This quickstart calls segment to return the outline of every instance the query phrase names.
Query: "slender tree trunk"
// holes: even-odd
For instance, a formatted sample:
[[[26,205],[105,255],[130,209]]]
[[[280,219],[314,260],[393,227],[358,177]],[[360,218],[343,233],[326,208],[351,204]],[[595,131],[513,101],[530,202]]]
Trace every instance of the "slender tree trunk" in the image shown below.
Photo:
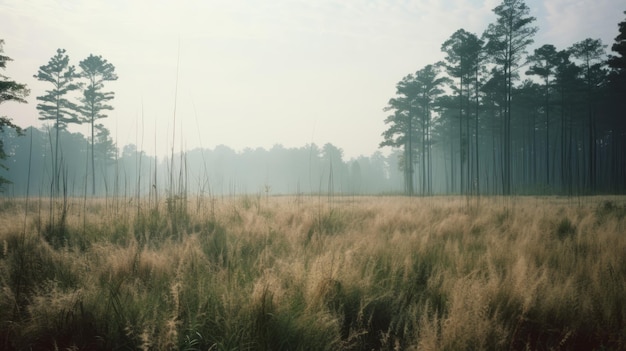
[[[56,102],[56,109],[55,140],[55,147],[54,160],[53,181],[53,191],[55,196],[59,194],[60,190],[60,184],[59,177],[60,179],[59,158],[59,131],[61,124],[60,98],[57,95]],[[57,74],[57,80],[56,84],[57,88],[60,84],[60,78]]]
[[[94,112],[92,108],[91,125],[91,155],[92,175],[92,194],[94,197],[96,192],[95,189],[95,170],[94,143],[94,120],[95,122],[94,116]]]
[[[422,124],[421,141],[421,195],[424,196],[426,192],[426,161],[425,163],[426,156],[426,152],[425,148],[426,142],[425,119],[427,117],[423,116],[424,119],[421,124]]]
[[[413,156],[412,151],[413,153],[412,136],[412,121],[413,115],[412,111],[409,111],[409,121],[408,125],[409,129],[408,134],[408,160],[404,160],[408,166],[406,170],[407,174],[406,179],[408,180],[407,184],[408,188],[407,190],[409,196],[413,196]]]
[[[450,143],[450,174],[451,172],[450,181],[450,190],[453,194],[456,190],[455,166],[454,145],[452,136],[452,132],[451,134]]]
[[[560,142],[561,148],[560,152],[561,158],[560,162],[561,164],[561,173],[560,177],[561,179],[561,187],[562,191],[564,190],[567,182],[566,178],[565,161],[565,95],[564,86],[561,89],[561,123]]]
[[[459,139],[460,145],[459,143],[460,150],[459,154],[460,160],[460,167],[459,171],[460,179],[460,195],[464,194],[465,190],[464,173],[464,167],[465,149],[466,147],[463,138],[463,86],[464,80],[462,74],[460,80],[459,103]]]
[[[470,109],[470,86],[468,81],[467,86],[467,115],[465,119],[465,135],[467,135],[467,141],[465,142],[467,146],[465,150],[465,165],[466,167],[465,172],[465,176],[467,180],[467,186],[466,193],[471,194],[474,189],[470,173],[470,169],[472,168],[470,161],[471,152],[470,147],[472,144],[471,139],[470,128],[469,130],[470,122],[469,118],[471,114]]]
[[[546,81],[546,93],[545,91],[546,97],[545,110],[546,124],[546,155],[545,153],[546,161],[546,179],[547,185],[550,185],[550,161],[549,153],[550,145],[549,138],[550,140],[549,112],[549,77]]]
[[[480,185],[479,164],[479,131],[478,127],[479,123],[479,89],[478,85],[479,85],[478,73],[479,75],[478,66],[477,66],[475,74],[475,152],[476,174],[476,180],[475,178],[476,186],[476,194],[480,196]]]
[[[588,167],[589,171],[588,173],[590,186],[590,190],[593,194],[596,189],[596,168],[595,145],[595,124],[591,99],[591,96],[589,96],[588,117],[588,129],[589,127],[588,136],[589,149],[588,151],[589,163]]]
[[[512,151],[511,128],[512,83],[512,75],[511,64],[512,58],[509,51],[507,55],[507,66],[505,70],[506,80],[506,101],[505,124],[505,179],[504,195],[511,195],[511,165]],[[510,39],[509,41],[509,49],[511,46]]]
[[[428,195],[433,195],[432,184],[432,147],[430,125],[430,108],[428,108],[427,115],[428,116],[427,123],[427,146],[428,168]]]
[[[54,161],[54,167],[52,176],[53,188],[54,195],[58,194],[60,190],[59,185],[59,168],[58,164],[59,150],[59,139],[60,119],[59,104],[57,101],[57,114],[55,128],[55,152],[53,157]]]

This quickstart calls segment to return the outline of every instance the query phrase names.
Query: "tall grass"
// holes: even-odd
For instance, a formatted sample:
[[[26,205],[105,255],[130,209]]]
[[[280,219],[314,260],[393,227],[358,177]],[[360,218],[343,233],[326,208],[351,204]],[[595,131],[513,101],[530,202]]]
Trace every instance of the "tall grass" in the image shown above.
[[[328,208],[312,197],[266,197],[259,196],[211,198],[166,197],[161,204],[139,204],[117,199],[87,199],[66,199],[63,239],[47,236],[41,213],[46,213],[47,201],[39,201],[40,212],[28,214],[24,233],[25,200],[0,199],[0,350],[42,349],[245,350],[601,350],[626,348],[626,199],[620,197],[590,198],[583,205],[558,198],[484,198],[473,203],[461,198],[335,197]]]

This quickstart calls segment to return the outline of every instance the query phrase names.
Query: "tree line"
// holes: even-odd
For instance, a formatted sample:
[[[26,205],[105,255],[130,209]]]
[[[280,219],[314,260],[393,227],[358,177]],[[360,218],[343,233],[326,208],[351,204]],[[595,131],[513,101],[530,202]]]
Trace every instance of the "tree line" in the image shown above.
[[[236,151],[227,146],[220,145],[212,149],[198,148],[160,158],[148,155],[138,146],[131,144],[118,148],[108,132],[96,134],[92,150],[91,140],[82,134],[61,130],[59,134],[59,151],[63,156],[62,184],[68,196],[83,196],[92,192],[90,176],[91,168],[86,169],[86,163],[94,150],[94,166],[98,181],[95,190],[97,196],[116,196],[127,197],[150,196],[171,196],[175,194],[198,194],[220,196],[247,194],[333,194],[337,195],[384,194],[398,194],[402,192],[402,176],[397,167],[398,151],[387,155],[377,152],[372,155],[346,159],[342,149],[330,143],[319,146],[313,143],[299,147],[285,147],[278,144],[269,149],[259,148]],[[5,142],[5,148],[11,156],[6,162],[8,169],[2,170],[0,174],[13,182],[6,187],[6,195],[23,196],[30,184],[31,196],[48,196],[54,193],[50,186],[53,177],[54,149],[52,142],[57,139],[54,131],[48,128],[36,128],[30,127],[21,131],[22,137],[14,130],[5,130],[0,136]]]
[[[119,149],[107,128],[98,122],[112,107],[109,103],[114,97],[114,93],[104,89],[106,82],[116,80],[115,67],[100,56],[91,55],[78,63],[78,68],[70,64],[69,56],[64,49],[59,49],[46,65],[41,66],[34,78],[49,84],[50,89],[37,98],[40,120],[47,122],[42,128],[21,128],[4,116],[0,128],[0,148],[3,166],[0,171],[1,191],[14,195],[57,196],[62,192],[65,196],[107,195],[118,196],[172,195],[183,192],[229,195],[262,192],[276,194],[331,194],[397,193],[401,191],[396,164],[397,152],[385,157],[381,152],[345,161],[341,149],[329,143],[321,147],[311,144],[296,148],[286,148],[278,144],[269,150],[258,148],[237,152],[223,145],[213,149],[196,149],[161,159],[147,155],[135,145],[127,145]],[[20,84],[2,76],[2,102],[11,101],[25,103],[29,92],[25,84]],[[90,136],[68,131],[71,124],[89,124]],[[3,69],[11,58],[0,56]]]
[[[619,23],[619,32],[612,47],[613,54],[607,56],[606,47],[600,39],[585,39],[561,50],[548,43],[528,52],[538,30],[524,0],[505,0],[493,10],[497,18],[480,36],[462,29],[457,30],[442,44],[441,49],[446,56],[443,61],[428,65],[404,77],[396,86],[396,95],[390,99],[384,110],[392,113],[385,119],[386,127],[380,147],[392,147],[403,151],[400,166],[404,180],[404,192],[409,195],[439,193],[482,194],[550,193],[555,194],[622,193],[626,190],[626,127],[624,98],[626,91],[626,22]]]

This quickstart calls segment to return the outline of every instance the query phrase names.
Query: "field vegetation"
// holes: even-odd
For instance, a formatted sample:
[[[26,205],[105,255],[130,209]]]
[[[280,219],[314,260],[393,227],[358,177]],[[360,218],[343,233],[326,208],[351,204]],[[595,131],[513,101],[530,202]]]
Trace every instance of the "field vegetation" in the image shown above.
[[[427,197],[335,197],[305,196],[275,197],[261,194],[235,197],[173,197],[161,199],[100,199],[68,198],[64,200],[3,198],[0,202],[0,349],[9,350],[169,350],[611,350],[626,349],[626,197],[557,198],[553,197]]]

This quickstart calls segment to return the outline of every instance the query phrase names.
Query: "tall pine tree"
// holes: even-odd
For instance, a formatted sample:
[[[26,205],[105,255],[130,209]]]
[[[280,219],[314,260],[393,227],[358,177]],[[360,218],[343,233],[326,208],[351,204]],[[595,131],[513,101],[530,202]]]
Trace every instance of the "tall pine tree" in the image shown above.
[[[504,79],[504,89],[505,101],[503,119],[503,139],[504,145],[503,150],[504,154],[502,167],[503,191],[504,195],[511,195],[511,158],[512,154],[511,143],[511,113],[513,86],[514,81],[517,77],[517,70],[523,62],[527,47],[534,42],[533,38],[539,28],[531,25],[537,19],[529,15],[530,11],[524,0],[505,0],[492,11],[497,15],[496,23],[490,24],[484,35],[487,41],[486,48],[491,58],[501,71]]]
[[[36,97],[40,102],[36,107],[40,112],[40,120],[49,120],[54,122],[55,136],[55,146],[53,158],[53,162],[52,191],[59,191],[60,168],[59,147],[59,131],[66,129],[68,124],[73,123],[81,123],[76,114],[77,106],[68,99],[67,95],[71,92],[79,89],[79,85],[73,81],[79,76],[74,67],[69,64],[69,57],[66,53],[65,49],[58,49],[56,55],[49,60],[48,64],[40,67],[37,73],[34,77],[41,81],[47,82],[52,85],[52,89],[46,91],[45,95]]]
[[[94,146],[95,142],[96,120],[107,117],[104,111],[111,110],[114,108],[106,103],[114,98],[114,92],[104,92],[104,82],[117,80],[118,78],[115,72],[115,67],[100,56],[91,55],[79,63],[81,70],[81,76],[87,79],[87,84],[83,92],[83,96],[80,101],[81,101],[80,111],[83,117],[83,121],[90,124],[91,136],[92,195],[95,195],[96,190]]]

